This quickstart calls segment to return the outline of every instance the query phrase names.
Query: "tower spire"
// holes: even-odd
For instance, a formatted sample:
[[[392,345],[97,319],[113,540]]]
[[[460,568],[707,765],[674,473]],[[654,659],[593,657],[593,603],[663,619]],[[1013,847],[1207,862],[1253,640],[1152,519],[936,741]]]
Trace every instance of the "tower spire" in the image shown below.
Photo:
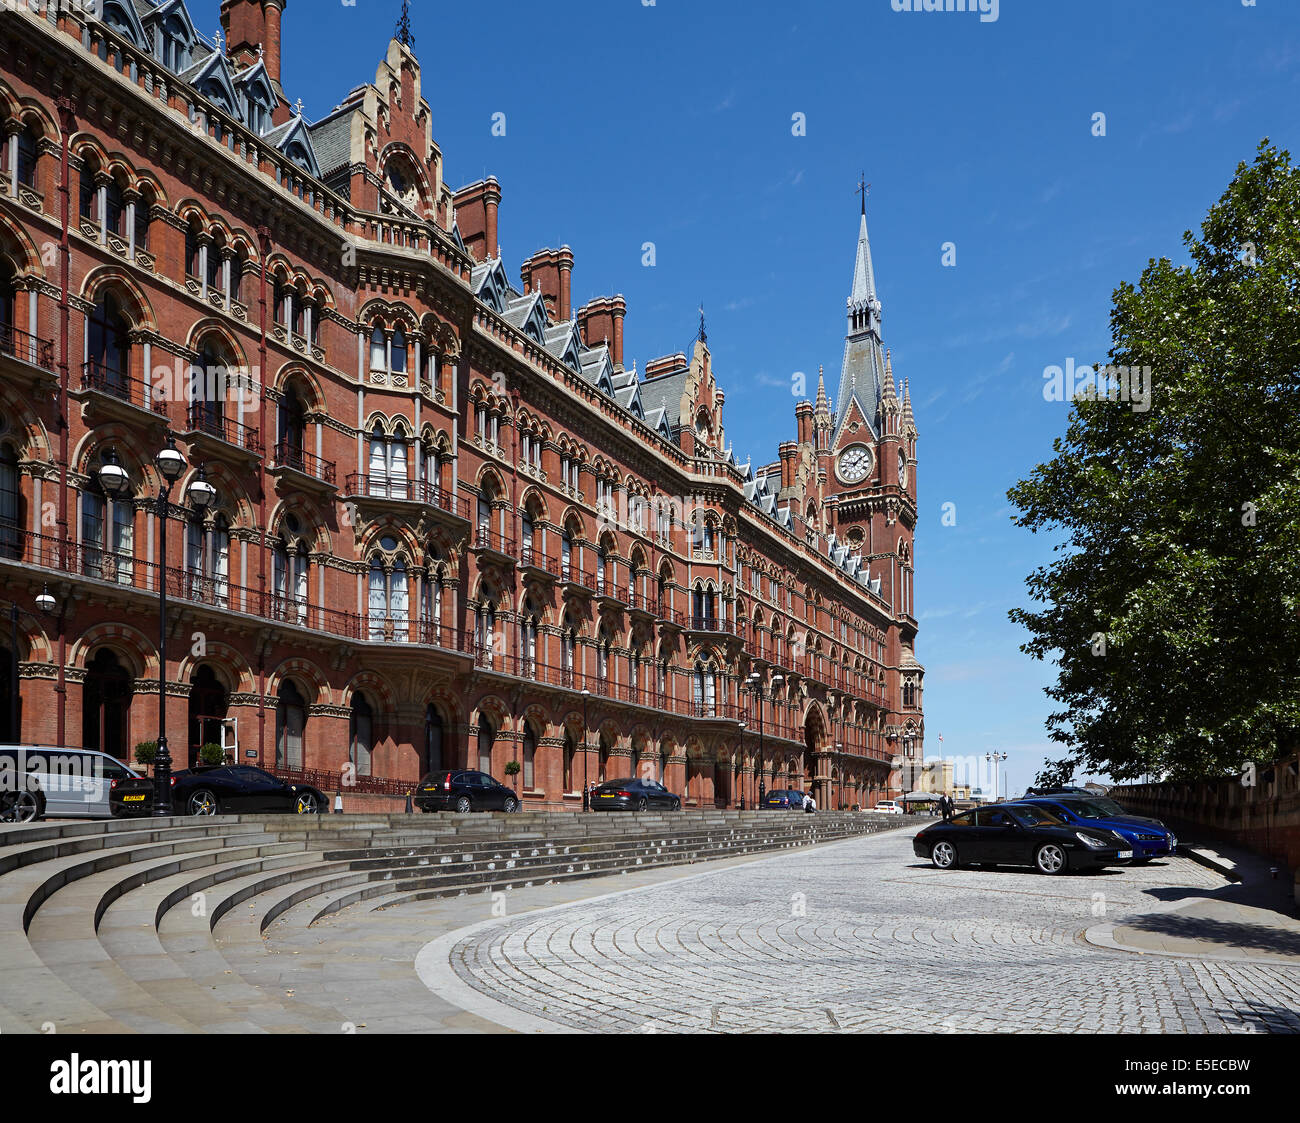
[[[877,292],[865,207],[870,185],[862,174],[858,187],[861,196],[859,229],[851,291],[846,303],[847,325],[843,366],[836,400],[835,419],[836,434],[849,421],[852,403],[856,400],[859,414],[873,430],[878,432],[878,417],[886,378],[880,301]]]

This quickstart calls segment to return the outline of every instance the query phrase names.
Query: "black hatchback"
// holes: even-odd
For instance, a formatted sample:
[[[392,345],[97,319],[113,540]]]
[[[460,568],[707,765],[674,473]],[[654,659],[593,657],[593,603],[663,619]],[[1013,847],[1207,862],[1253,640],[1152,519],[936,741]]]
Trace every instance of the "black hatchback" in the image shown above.
[[[472,770],[440,770],[426,775],[416,789],[413,801],[422,812],[453,811],[464,813],[475,811],[503,811],[513,814],[520,805],[515,791],[485,773]]]
[[[220,765],[173,772],[171,779],[172,813],[205,816],[228,812],[239,813],[254,812],[312,814],[320,814],[325,808],[325,797],[319,789],[307,784],[289,783],[270,773],[250,765]]]
[[[774,789],[768,791],[761,805],[761,809],[786,810],[793,810],[802,811],[804,807],[804,793],[798,790]]]
[[[591,793],[591,809],[599,811],[628,810],[633,811],[645,811],[656,808],[676,811],[681,810],[682,800],[656,781],[648,779],[615,779],[596,786]]]

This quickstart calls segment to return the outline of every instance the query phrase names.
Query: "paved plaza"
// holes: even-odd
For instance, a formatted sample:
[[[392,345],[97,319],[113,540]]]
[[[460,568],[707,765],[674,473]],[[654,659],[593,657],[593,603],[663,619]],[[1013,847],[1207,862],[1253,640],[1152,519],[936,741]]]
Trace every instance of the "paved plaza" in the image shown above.
[[[1229,885],[1220,874],[1182,857],[1142,867],[1055,878],[1009,869],[941,872],[913,857],[910,829],[747,863],[513,918],[481,920],[468,930],[448,932],[422,950],[417,964],[427,986],[488,1021],[524,1031],[563,1029],[596,1032],[897,1031],[960,1032],[1300,1032],[1300,966],[1219,958],[1176,958],[1094,946],[1083,933],[1154,915],[1168,915],[1182,902],[1213,899]]]

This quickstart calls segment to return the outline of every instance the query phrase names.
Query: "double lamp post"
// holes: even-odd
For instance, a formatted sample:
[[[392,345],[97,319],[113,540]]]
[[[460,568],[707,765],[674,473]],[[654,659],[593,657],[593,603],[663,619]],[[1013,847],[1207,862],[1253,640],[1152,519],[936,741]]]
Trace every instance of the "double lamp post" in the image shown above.
[[[166,730],[167,615],[167,536],[171,488],[189,467],[184,455],[176,448],[173,435],[168,431],[166,444],[153,458],[162,482],[157,504],[160,532],[160,561],[156,570],[159,595],[159,654],[158,733],[155,763],[153,815],[160,817],[170,815],[170,784],[172,764]],[[125,500],[131,491],[131,482],[127,472],[118,462],[116,454],[110,451],[98,473],[99,481],[106,495],[115,500]],[[216,489],[206,479],[201,465],[195,479],[190,482],[186,492],[192,510],[201,514],[214,505],[217,496]]]

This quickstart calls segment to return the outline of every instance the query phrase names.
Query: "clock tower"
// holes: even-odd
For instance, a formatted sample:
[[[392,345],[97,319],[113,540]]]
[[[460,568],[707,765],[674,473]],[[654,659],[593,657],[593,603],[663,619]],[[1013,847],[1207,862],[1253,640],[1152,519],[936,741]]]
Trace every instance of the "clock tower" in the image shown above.
[[[916,516],[916,433],[909,388],[905,381],[900,398],[890,353],[884,349],[882,307],[877,291],[863,195],[852,285],[847,304],[847,327],[841,376],[828,443],[830,470],[826,475],[827,506],[836,540],[862,556],[873,581],[879,580],[881,593],[897,615],[909,621],[914,618],[912,579],[912,547]],[[911,635],[905,635],[902,642],[910,647]]]

